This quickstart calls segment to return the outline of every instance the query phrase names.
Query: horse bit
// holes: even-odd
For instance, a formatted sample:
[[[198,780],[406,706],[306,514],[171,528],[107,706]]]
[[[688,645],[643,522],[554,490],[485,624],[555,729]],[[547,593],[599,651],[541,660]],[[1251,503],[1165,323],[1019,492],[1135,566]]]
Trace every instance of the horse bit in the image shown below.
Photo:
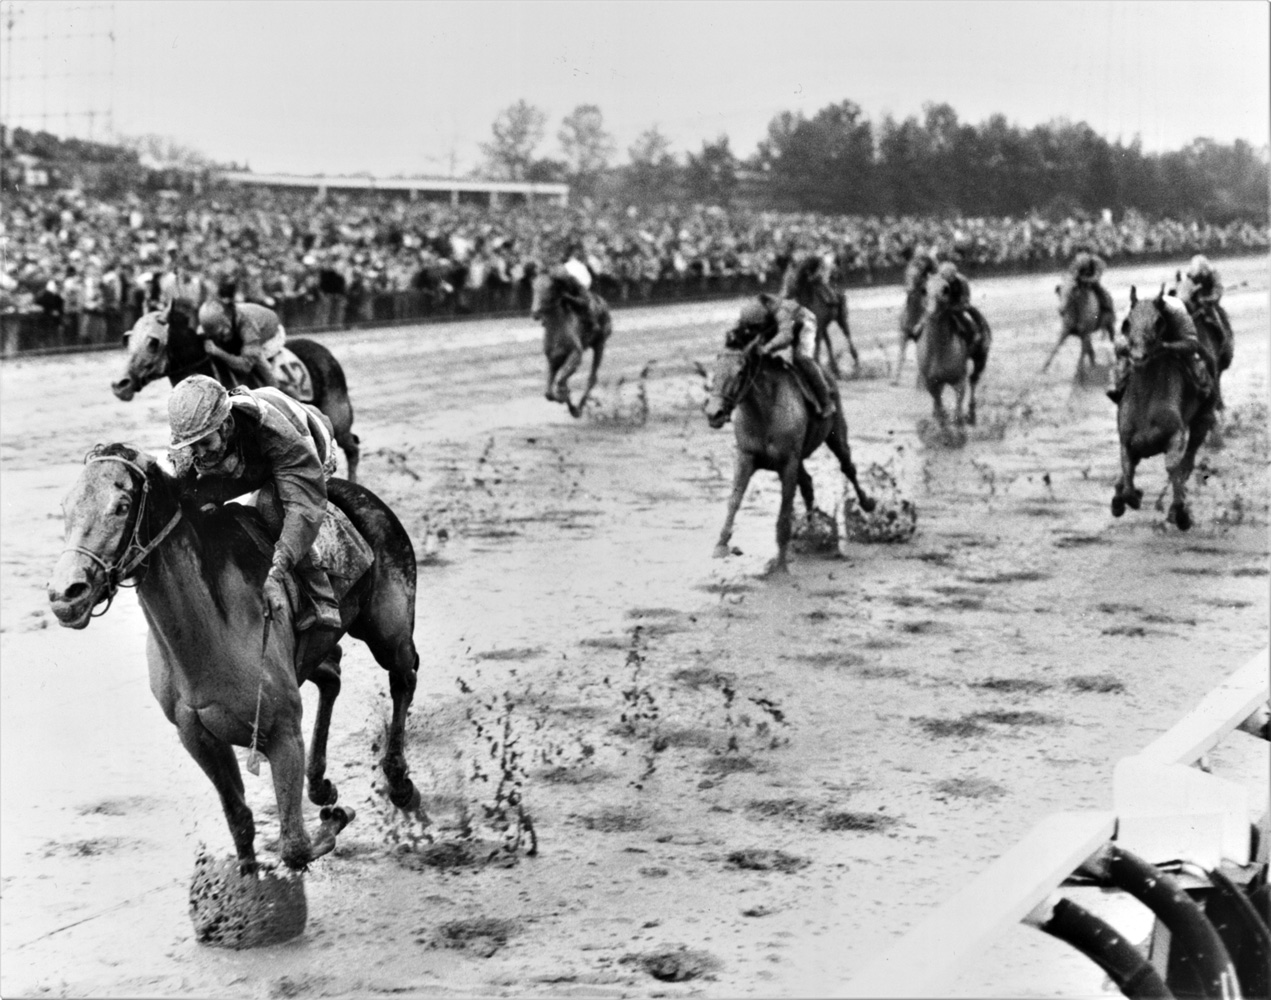
[[[131,534],[119,555],[110,565],[95,552],[82,546],[71,546],[64,550],[86,555],[101,568],[105,576],[107,591],[105,598],[99,598],[96,604],[106,601],[106,608],[91,617],[100,617],[108,611],[120,587],[127,586],[123,581],[133,574],[176,526],[183,514],[179,508],[168,522],[150,542],[144,545],[140,544],[139,537],[150,490],[150,482],[144,469],[134,462],[121,456],[107,455],[87,456],[85,463],[113,461],[124,465],[140,476],[142,485],[141,499],[136,505]]]

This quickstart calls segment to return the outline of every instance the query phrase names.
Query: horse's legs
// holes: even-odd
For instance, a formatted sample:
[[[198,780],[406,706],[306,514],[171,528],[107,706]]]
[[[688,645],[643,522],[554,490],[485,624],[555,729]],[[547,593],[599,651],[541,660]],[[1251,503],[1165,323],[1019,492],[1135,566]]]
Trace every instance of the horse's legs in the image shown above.
[[[907,344],[909,337],[907,333],[902,329],[899,335],[899,342],[898,357],[896,369],[892,379],[892,386],[899,385],[901,371],[903,364]]]
[[[1126,444],[1121,442],[1121,465],[1122,473],[1115,486],[1110,510],[1115,518],[1123,515],[1127,506],[1137,511],[1141,507],[1142,491],[1135,488],[1134,477],[1138,461],[1130,453]]]
[[[1088,334],[1082,337],[1082,353],[1079,357],[1079,367],[1083,356],[1092,370],[1096,366],[1096,358],[1091,335]]]
[[[714,558],[725,558],[729,553],[729,542],[731,538],[736,514],[755,469],[755,462],[752,456],[739,448],[735,458],[734,478],[733,489],[730,497],[725,521],[713,553]]]
[[[603,356],[605,344],[604,340],[597,339],[592,348],[592,361],[587,385],[576,406],[570,405],[571,412],[575,416],[581,415],[587,401],[598,380],[598,370]]]
[[[842,329],[855,370],[859,370],[859,356],[852,340],[848,318],[848,311],[846,293],[839,293],[836,314],[836,319]]]
[[[797,455],[787,460],[780,472],[782,496],[776,527],[777,555],[768,564],[765,571],[768,574],[788,572],[788,546],[792,534],[793,506],[801,460]]]
[[[323,401],[324,405],[320,408],[328,417],[332,424],[335,440],[345,455],[348,467],[347,480],[355,483],[360,456],[360,439],[352,432],[353,414],[351,403],[345,394],[334,398],[328,398]]]
[[[1051,363],[1066,339],[1068,335],[1066,330],[1061,330],[1059,337],[1043,365],[1041,371],[1045,373]]]
[[[333,707],[341,689],[340,660],[342,652],[338,644],[317,667],[309,678],[319,689],[319,697],[307,767],[307,776],[310,801],[318,805],[332,805],[337,801],[338,793],[336,786],[326,778],[328,736]]]
[[[572,341],[569,353],[556,371],[553,385],[549,397],[568,406],[572,414],[576,416],[573,405],[569,398],[568,381],[580,366],[583,352],[581,342],[575,337]]]
[[[1181,531],[1188,531],[1192,525],[1192,519],[1186,503],[1187,482],[1193,470],[1195,456],[1212,423],[1212,419],[1193,423],[1191,429],[1184,428],[1171,438],[1165,456],[1166,470],[1173,489],[1173,498],[1168,517]]]
[[[829,336],[829,325],[830,317],[827,316],[817,321],[816,341],[814,352],[815,359],[819,364],[821,348],[823,344],[826,350],[829,369],[835,380],[841,379],[842,375]]]
[[[175,707],[174,719],[182,744],[212,782],[218,793],[240,864],[245,868],[254,868],[256,861],[254,846],[255,830],[253,815],[245,800],[242,776],[232,747],[214,736],[203,724],[195,710],[182,703]]]
[[[292,713],[290,717],[278,718],[264,751],[269,763],[273,781],[280,825],[280,857],[286,866],[294,870],[302,870],[315,858],[328,851],[334,846],[333,842],[323,851],[317,851],[303,825],[302,803],[305,765],[303,738],[299,724],[299,713]]]
[[[809,515],[815,510],[814,487],[813,482],[802,461],[798,467],[797,486],[805,505],[806,510]]]
[[[848,431],[840,399],[835,399],[839,404],[826,439],[826,444],[838,460],[842,472],[855,491],[859,505],[867,513],[874,509],[875,501],[866,494],[858,482],[856,469],[852,460],[848,438]]]

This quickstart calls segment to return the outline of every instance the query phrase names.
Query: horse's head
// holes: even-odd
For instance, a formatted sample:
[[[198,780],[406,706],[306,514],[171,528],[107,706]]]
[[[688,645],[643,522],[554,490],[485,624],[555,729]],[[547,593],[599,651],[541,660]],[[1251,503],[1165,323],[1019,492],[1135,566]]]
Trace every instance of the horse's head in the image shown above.
[[[170,319],[172,315],[172,306],[163,310],[145,314],[139,318],[131,331],[124,335],[124,342],[128,355],[123,377],[111,383],[111,390],[119,400],[128,401],[145,385],[166,373],[168,369],[168,351]]]
[[[532,283],[532,293],[531,316],[534,320],[541,321],[546,313],[554,309],[558,301],[560,292],[558,280],[550,274],[544,273],[536,276]]]
[[[703,409],[711,429],[718,429],[726,423],[744,392],[752,356],[751,351],[725,350],[718,355],[712,372],[707,400]]]
[[[1173,321],[1172,310],[1179,307],[1176,299],[1167,299],[1163,284],[1158,295],[1151,299],[1138,299],[1136,287],[1132,286],[1130,293],[1130,310],[1122,324],[1121,332],[1128,346],[1128,355],[1132,364],[1140,364],[1153,354],[1169,332]]]
[[[85,466],[63,503],[65,547],[56,564],[46,590],[53,613],[62,626],[78,629],[86,627],[97,604],[113,597],[121,581],[135,566],[127,564],[144,512],[145,498],[149,490],[147,480],[155,459],[124,445],[97,446],[86,456]]]

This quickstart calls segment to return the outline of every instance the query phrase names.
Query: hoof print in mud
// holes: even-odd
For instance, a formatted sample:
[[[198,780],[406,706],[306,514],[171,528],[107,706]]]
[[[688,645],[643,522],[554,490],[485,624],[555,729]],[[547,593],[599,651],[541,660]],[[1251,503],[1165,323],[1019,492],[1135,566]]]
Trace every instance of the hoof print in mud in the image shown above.
[[[725,857],[727,867],[741,870],[760,871],[773,871],[788,874],[801,870],[812,863],[808,860],[777,849],[754,848],[732,851]]]
[[[682,982],[708,976],[722,967],[720,961],[707,952],[692,950],[683,945],[651,952],[627,955],[619,960],[622,964],[638,966],[655,979],[666,982]]]
[[[477,917],[446,922],[440,925],[432,933],[416,938],[417,943],[422,943],[431,947],[461,950],[482,958],[489,958],[506,945],[509,939],[520,931],[519,923],[512,920],[483,917]]]

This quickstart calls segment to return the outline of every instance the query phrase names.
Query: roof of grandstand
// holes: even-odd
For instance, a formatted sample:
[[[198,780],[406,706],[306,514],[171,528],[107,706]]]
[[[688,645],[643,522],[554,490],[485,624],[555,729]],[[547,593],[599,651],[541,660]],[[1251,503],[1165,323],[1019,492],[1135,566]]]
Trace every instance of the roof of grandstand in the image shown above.
[[[564,202],[568,199],[570,187],[564,183],[548,183],[478,180],[447,178],[378,178],[367,176],[310,176],[286,174],[262,174],[240,171],[227,171],[218,175],[225,181],[238,185],[336,190],[367,190],[482,194],[501,195],[505,194],[522,195],[527,199],[542,198]]]

